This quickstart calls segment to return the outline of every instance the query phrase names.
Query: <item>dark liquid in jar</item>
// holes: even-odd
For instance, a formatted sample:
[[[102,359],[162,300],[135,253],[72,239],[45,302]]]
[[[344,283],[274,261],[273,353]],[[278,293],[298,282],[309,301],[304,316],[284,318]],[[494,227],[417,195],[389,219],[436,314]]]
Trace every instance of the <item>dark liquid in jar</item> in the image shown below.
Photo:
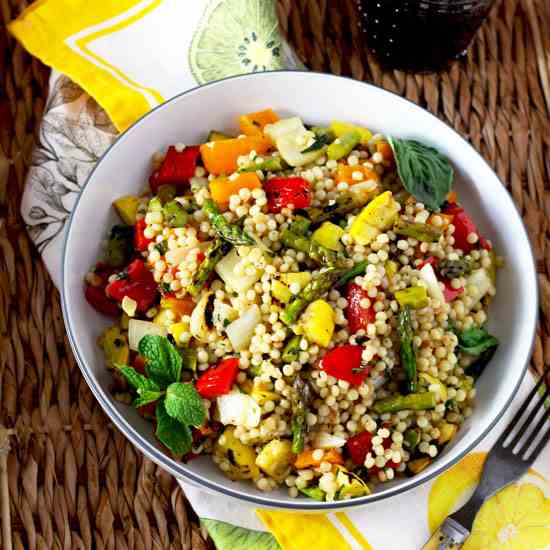
[[[449,62],[464,55],[476,31],[486,17],[493,0],[473,0],[469,3],[462,0],[423,1],[419,0],[357,0],[361,23],[368,46],[384,66],[394,68],[417,72],[433,71],[445,68]]]

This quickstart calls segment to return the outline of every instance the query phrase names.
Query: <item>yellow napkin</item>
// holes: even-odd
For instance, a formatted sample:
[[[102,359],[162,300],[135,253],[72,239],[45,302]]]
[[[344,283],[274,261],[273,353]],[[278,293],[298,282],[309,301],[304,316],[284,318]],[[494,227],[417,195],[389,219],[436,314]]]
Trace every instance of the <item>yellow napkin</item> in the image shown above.
[[[294,61],[278,35],[274,0],[37,0],[9,28],[25,48],[48,65],[65,74],[87,91],[104,109],[120,131],[154,107],[178,93],[213,79],[250,71],[294,66]],[[281,547],[286,550],[419,549],[450,511],[466,498],[479,478],[485,453],[510,417],[511,410],[482,445],[441,477],[401,496],[363,508],[331,514],[306,514],[267,510],[255,510],[241,503],[211,496],[181,480],[190,501],[220,550],[269,550]],[[106,124],[100,125],[97,112],[87,112],[94,106],[70,83],[55,76],[45,118],[44,133],[45,138],[54,126],[63,139],[50,139],[39,147],[22,209],[30,231],[56,281],[60,263],[62,228],[74,201],[65,198],[77,194],[90,168],[90,158],[96,159],[114,137]],[[550,546],[550,483],[534,470],[518,483],[486,502],[466,549],[542,550]],[[550,476],[549,449],[534,467],[543,474]],[[526,380],[514,403],[519,403],[533,382]],[[59,164],[70,156],[72,180],[67,179],[67,167]],[[63,122],[79,131],[60,132]],[[70,154],[69,150],[87,153],[87,159]],[[87,144],[75,143],[82,138]],[[89,152],[90,143],[96,148]]]

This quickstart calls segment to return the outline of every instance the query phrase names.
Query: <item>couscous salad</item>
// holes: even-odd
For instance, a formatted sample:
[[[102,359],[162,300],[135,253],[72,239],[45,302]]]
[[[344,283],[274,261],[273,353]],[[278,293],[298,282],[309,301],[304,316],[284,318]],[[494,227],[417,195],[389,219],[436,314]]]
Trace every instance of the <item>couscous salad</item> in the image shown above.
[[[298,116],[282,119],[271,109],[239,116],[239,136],[212,130],[202,145],[175,144],[153,156],[151,176],[143,193],[119,198],[112,204],[120,219],[109,231],[103,257],[86,275],[85,296],[93,308],[115,320],[97,339],[113,376],[113,395],[153,422],[158,440],[174,457],[187,461],[206,453],[231,480],[249,479],[262,491],[285,485],[290,495],[329,501],[364,496],[377,484],[417,473],[429,465],[452,439],[475,405],[475,381],[497,348],[498,340],[486,331],[487,308],[495,293],[496,268],[500,261],[452,189],[454,175],[450,162],[436,150],[419,142],[371,133],[367,128],[336,120],[326,127],[308,126]]]

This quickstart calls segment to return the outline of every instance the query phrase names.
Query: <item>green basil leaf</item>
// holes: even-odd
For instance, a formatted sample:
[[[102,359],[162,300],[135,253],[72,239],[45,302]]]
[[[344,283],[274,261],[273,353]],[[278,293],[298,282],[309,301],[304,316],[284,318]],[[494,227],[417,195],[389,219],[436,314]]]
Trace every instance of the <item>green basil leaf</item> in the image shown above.
[[[431,210],[437,210],[442,205],[451,189],[454,176],[453,168],[447,158],[434,148],[413,140],[404,140],[388,137],[389,142],[393,150],[396,161],[399,176],[406,190],[418,200],[423,203]]]
[[[170,383],[179,381],[181,377],[182,359],[176,348],[170,343],[166,337],[155,335],[146,335],[139,342],[138,350],[141,355],[147,359],[145,367],[147,373],[149,377],[159,384],[161,388],[167,387]]]
[[[471,355],[478,356],[489,349],[498,347],[499,340],[487,332],[484,328],[473,327],[471,328],[457,333],[458,339],[458,347],[460,351],[467,353]]]
[[[132,404],[136,408],[138,408],[147,405],[156,401],[162,397],[163,393],[162,391],[142,390],[138,390],[138,398],[136,398]]]
[[[168,448],[174,455],[179,456],[186,454],[192,449],[192,434],[190,428],[168,415],[165,406],[164,401],[160,401],[157,405],[156,410],[157,427],[155,433],[160,442]]]
[[[476,358],[469,366],[465,368],[465,372],[476,379],[480,376],[486,366],[492,358],[498,347],[499,343],[498,339],[490,334],[483,328],[475,327],[462,331],[458,330],[452,323],[449,328],[458,336],[458,350],[471,355],[476,356]]]
[[[119,371],[133,388],[138,392],[146,390],[149,391],[159,391],[160,389],[157,383],[153,380],[146,377],[139,373],[132,367],[124,365],[116,365]]]
[[[191,383],[181,383],[177,382],[170,385],[167,389],[165,403],[166,412],[172,417],[176,419],[180,422],[187,425],[198,426],[202,425],[206,417],[206,413],[202,399],[195,388]]]

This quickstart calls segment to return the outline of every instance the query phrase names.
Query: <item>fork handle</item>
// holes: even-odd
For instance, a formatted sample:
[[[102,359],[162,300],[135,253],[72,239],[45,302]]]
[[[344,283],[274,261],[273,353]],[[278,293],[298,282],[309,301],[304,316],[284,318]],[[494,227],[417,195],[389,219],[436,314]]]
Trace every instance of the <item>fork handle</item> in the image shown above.
[[[432,535],[428,542],[423,546],[421,550],[459,550],[470,534],[469,531],[453,520],[449,518],[447,518],[442,526],[439,527]]]

